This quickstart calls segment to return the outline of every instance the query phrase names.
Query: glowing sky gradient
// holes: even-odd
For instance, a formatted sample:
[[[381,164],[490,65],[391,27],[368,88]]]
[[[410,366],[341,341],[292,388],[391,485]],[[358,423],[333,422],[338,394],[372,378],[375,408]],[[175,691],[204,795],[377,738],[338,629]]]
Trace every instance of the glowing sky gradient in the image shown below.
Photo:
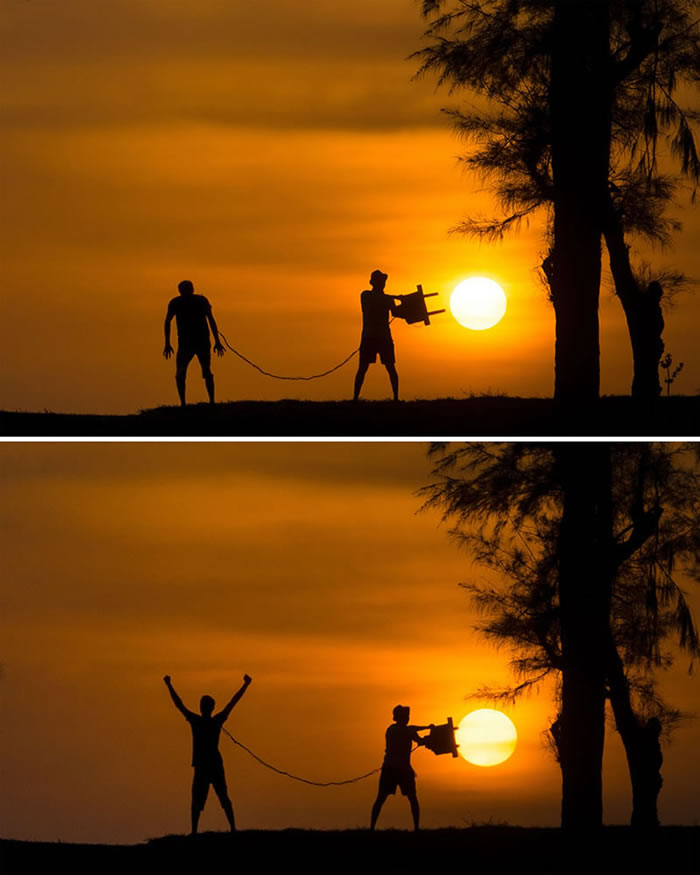
[[[508,654],[494,650],[470,630],[476,619],[458,582],[480,578],[484,572],[456,548],[434,514],[418,514],[417,489],[431,480],[425,446],[412,443],[228,444],[4,444],[0,445],[3,502],[0,506],[1,604],[0,821],[4,838],[127,843],[188,829],[191,743],[188,726],[172,705],[161,679],[167,672],[189,708],[206,692],[223,705],[249,671],[254,682],[227,725],[234,736],[274,765],[313,780],[340,780],[362,774],[382,763],[385,731],[395,704],[410,704],[412,722],[439,724],[488,704],[464,698],[483,684],[506,684]],[[427,828],[489,821],[526,825],[557,825],[561,777],[540,736],[555,712],[548,689],[507,710],[518,729],[518,747],[506,764],[486,769],[420,749],[413,755],[424,824]],[[240,828],[352,828],[367,825],[377,779],[325,790],[295,783],[266,771],[223,737],[221,747]],[[694,823],[698,817],[700,725],[691,719],[665,745],[660,813],[663,823]],[[607,734],[604,785],[606,823],[624,823],[630,814],[630,795],[620,740],[611,728]],[[681,711],[697,710],[697,677],[688,678],[686,659],[662,676],[662,691]],[[380,827],[409,827],[408,804],[400,798],[387,801]],[[201,829],[224,829],[223,815],[213,800],[204,811]],[[697,586],[690,596],[696,612],[700,609]]]
[[[508,316],[487,333],[468,332],[445,313],[430,327],[394,325],[403,397],[443,397],[485,392],[550,396],[553,384],[554,318],[536,270],[544,246],[537,221],[496,246],[447,235],[467,215],[493,213],[494,207],[480,181],[461,173],[456,158],[463,150],[439,108],[458,103],[427,80],[411,81],[418,64],[406,57],[421,46],[424,23],[413,0],[366,0],[345,4],[305,0],[273,0],[261,7],[222,0],[110,0],[109,4],[85,0],[5,0],[0,20],[2,92],[3,199],[0,409],[124,413],[176,401],[172,363],[162,360],[162,322],[179,280],[187,278],[213,302],[215,315],[228,339],[248,357],[275,373],[315,373],[332,366],[358,346],[360,328],[359,295],[375,267],[389,273],[388,291],[407,294],[420,282],[438,308],[460,280],[475,273],[495,277],[507,291]],[[215,366],[219,399],[349,398],[353,366],[313,384],[282,384],[265,378],[230,355]],[[602,392],[627,393],[631,382],[630,352],[622,311],[607,285],[601,303]],[[666,347],[686,365],[673,390],[691,395],[700,384],[697,362],[692,359],[700,312],[698,297],[684,294],[666,318]],[[674,213],[686,222],[671,251],[653,254],[654,262],[700,277],[697,216],[685,199]],[[369,372],[364,391],[369,398],[387,397],[385,373]],[[204,400],[204,386],[194,372],[190,398]]]

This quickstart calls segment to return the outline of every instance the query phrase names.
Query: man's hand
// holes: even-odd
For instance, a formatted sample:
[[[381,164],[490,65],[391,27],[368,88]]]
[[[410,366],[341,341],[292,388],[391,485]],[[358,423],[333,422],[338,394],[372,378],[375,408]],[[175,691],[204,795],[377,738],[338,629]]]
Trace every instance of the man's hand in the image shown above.
[[[245,684],[248,685],[252,682],[252,678],[247,674],[244,674],[244,675],[243,679]]]
[[[171,684],[171,678],[169,675],[165,675],[163,679],[166,686],[170,686]]]
[[[171,344],[167,343],[164,348],[163,355],[166,359],[168,359],[172,356],[173,352],[173,348]]]
[[[225,350],[222,344],[217,340],[214,345],[214,350],[216,354],[220,357],[224,355],[225,354]]]

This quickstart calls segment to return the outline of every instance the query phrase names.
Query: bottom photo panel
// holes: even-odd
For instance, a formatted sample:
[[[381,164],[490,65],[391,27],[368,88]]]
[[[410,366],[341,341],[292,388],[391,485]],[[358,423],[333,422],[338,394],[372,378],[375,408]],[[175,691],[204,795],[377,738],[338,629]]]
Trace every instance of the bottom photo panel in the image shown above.
[[[700,811],[698,691],[700,500],[699,444],[603,443],[234,442],[230,443],[7,443],[0,445],[3,490],[2,537],[2,838],[0,852],[17,862],[67,860],[70,847],[92,845],[91,866],[138,847],[151,865],[189,859],[220,864],[241,848],[274,866],[299,860],[308,872],[394,863],[406,872],[429,864],[441,850],[474,862],[571,851],[571,829],[599,837],[579,852],[606,842],[607,862],[649,853],[651,836],[665,864],[696,860]]]

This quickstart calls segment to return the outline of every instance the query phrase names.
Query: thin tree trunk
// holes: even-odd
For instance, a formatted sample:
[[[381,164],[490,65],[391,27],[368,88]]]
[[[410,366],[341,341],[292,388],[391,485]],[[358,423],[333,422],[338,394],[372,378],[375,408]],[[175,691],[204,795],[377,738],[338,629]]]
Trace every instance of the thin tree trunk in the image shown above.
[[[629,687],[622,662],[611,634],[608,644],[608,662],[609,694],[617,729],[621,737],[626,755],[632,788],[632,804],[631,825],[644,828],[653,828],[659,825],[657,799],[661,784],[658,758],[660,749],[657,739],[652,738],[648,725],[642,725],[632,707]]]
[[[645,298],[632,271],[629,255],[629,248],[625,242],[623,225],[610,202],[606,211],[604,233],[615,287],[626,317],[633,355],[633,378],[631,392],[633,397],[652,401],[657,399],[661,392],[658,369],[658,353],[654,345],[655,341],[646,317]]]

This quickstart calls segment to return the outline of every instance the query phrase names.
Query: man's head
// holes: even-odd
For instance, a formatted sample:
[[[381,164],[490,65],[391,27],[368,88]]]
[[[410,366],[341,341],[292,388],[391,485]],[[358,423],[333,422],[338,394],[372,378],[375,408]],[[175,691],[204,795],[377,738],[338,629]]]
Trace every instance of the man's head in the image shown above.
[[[400,725],[407,725],[409,720],[410,713],[410,709],[408,706],[398,705],[393,709],[393,718],[396,723]]]
[[[203,716],[209,717],[213,712],[215,705],[215,700],[211,696],[205,695],[201,697],[200,704],[200,710]]]
[[[373,271],[370,277],[370,284],[374,290],[383,290],[388,279],[388,275],[377,269]]]
[[[185,296],[194,294],[194,287],[192,282],[188,280],[183,280],[178,285],[178,290],[180,294]]]

